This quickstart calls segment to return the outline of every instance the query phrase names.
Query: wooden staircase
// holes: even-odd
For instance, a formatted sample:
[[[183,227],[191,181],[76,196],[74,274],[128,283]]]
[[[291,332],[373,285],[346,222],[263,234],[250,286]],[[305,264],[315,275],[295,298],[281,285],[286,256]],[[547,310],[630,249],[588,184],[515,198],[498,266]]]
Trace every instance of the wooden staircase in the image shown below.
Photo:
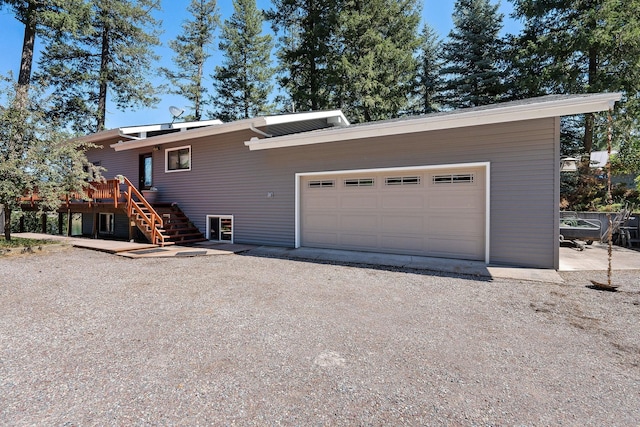
[[[114,208],[126,214],[130,222],[135,225],[152,244],[163,246],[177,244],[189,244],[208,240],[191,222],[177,204],[160,203],[152,205],[132,183],[128,178],[120,175],[115,179],[88,183],[85,189],[79,193],[72,193],[65,196],[62,205],[69,212],[82,207],[83,211],[99,211],[100,207]],[[36,189],[29,194],[19,198],[19,202],[34,209],[41,200]]]
[[[163,223],[162,233],[165,237],[165,241],[176,244],[190,244],[208,240],[189,219],[179,207],[176,203],[155,203],[153,206],[155,210],[162,219]]]

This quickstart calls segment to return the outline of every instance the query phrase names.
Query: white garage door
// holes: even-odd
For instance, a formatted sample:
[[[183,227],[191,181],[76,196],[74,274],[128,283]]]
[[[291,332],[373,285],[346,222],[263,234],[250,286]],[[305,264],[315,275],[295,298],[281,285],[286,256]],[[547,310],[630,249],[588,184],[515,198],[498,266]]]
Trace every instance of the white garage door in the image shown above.
[[[344,173],[333,175],[310,175],[301,177],[301,202],[300,219],[301,245],[309,247],[330,248],[483,260],[485,256],[485,167],[397,171],[378,171],[371,173]]]

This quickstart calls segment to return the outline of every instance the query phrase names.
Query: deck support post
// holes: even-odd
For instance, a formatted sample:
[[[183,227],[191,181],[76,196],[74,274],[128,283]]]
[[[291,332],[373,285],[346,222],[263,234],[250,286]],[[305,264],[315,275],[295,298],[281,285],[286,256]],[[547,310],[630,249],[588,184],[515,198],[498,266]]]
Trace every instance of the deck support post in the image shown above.
[[[64,213],[60,212],[58,214],[58,227],[57,234],[59,235],[63,235],[63,228],[64,222],[63,217],[64,219]]]
[[[67,237],[71,237],[72,235],[72,224],[73,216],[70,209],[68,209],[67,212]]]
[[[93,219],[92,234],[92,238],[96,239],[98,236],[98,228],[99,214],[98,212],[94,212]]]

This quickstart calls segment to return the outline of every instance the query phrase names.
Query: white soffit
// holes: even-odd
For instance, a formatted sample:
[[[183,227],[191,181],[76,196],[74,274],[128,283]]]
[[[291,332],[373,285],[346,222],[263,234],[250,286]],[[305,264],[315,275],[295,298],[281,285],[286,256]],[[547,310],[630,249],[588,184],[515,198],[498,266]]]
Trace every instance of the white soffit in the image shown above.
[[[245,145],[251,150],[260,150],[359,139],[465,127],[536,119],[574,115],[607,110],[621,99],[621,93],[604,93],[597,94],[549,96],[477,108],[456,110],[448,113],[427,115],[419,117],[369,123],[357,126],[339,128],[271,138],[246,141]]]
[[[119,142],[110,146],[116,151],[121,151],[158,145],[233,132],[243,130],[251,130],[261,134],[258,128],[274,125],[321,119],[327,119],[328,123],[338,126],[345,126],[350,124],[344,115],[339,109],[332,111],[323,111],[288,114],[272,116],[262,116],[225,123],[220,122],[216,120],[210,121],[220,123],[214,123],[186,131],[170,133],[147,138]],[[146,126],[139,127],[123,128],[119,130],[124,132],[125,128],[129,132],[138,131]],[[113,131],[108,131],[111,137],[119,135]],[[128,135],[118,134],[126,138]]]

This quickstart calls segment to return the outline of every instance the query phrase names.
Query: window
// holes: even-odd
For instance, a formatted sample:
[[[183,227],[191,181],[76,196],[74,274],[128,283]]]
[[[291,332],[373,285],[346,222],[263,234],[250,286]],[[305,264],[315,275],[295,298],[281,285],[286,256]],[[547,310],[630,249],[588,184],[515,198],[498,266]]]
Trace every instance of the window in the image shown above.
[[[347,187],[373,187],[374,185],[374,179],[372,178],[357,178],[355,179],[345,179],[344,182],[344,186]]]
[[[99,213],[99,227],[98,229],[100,234],[107,234],[111,235],[114,234],[114,213]]]
[[[335,181],[333,180],[320,180],[316,181],[309,181],[308,184],[308,188],[334,188],[335,186]]]
[[[233,216],[225,215],[211,215],[207,217],[207,236],[209,240],[229,243],[233,243]]]
[[[419,185],[421,181],[421,176],[408,176],[406,177],[389,177],[385,178],[385,184],[389,186],[396,185]]]
[[[187,171],[191,170],[191,146],[186,146],[180,147],[165,150],[166,168],[165,172]]]
[[[451,184],[474,183],[474,174],[449,174],[445,175],[433,175],[433,184]]]

